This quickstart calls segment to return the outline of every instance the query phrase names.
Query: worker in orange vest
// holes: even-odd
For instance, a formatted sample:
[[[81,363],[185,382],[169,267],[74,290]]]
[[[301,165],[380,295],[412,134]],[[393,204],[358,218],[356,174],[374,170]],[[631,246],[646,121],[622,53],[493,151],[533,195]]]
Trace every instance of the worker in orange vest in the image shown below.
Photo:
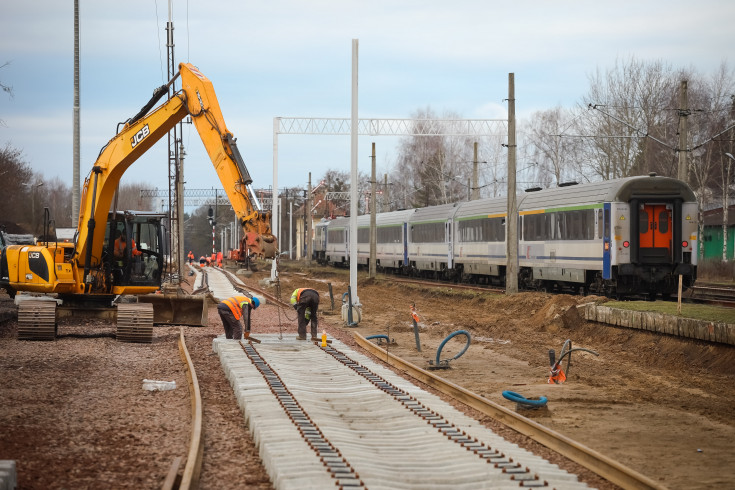
[[[188,256],[190,266],[192,264],[195,257],[192,251],[189,251]]]
[[[318,323],[317,312],[319,304],[319,294],[316,290],[307,288],[295,289],[292,294],[290,302],[298,314],[298,335],[297,340],[306,340],[306,326],[310,323],[310,331],[312,341],[318,340],[317,334],[318,328]]]
[[[225,338],[239,340],[242,338],[242,327],[240,320],[247,311],[246,329],[244,337],[246,339],[250,337],[251,323],[251,311],[259,306],[260,303],[257,297],[251,297],[243,295],[237,295],[226,299],[218,304],[217,309],[225,331]]]

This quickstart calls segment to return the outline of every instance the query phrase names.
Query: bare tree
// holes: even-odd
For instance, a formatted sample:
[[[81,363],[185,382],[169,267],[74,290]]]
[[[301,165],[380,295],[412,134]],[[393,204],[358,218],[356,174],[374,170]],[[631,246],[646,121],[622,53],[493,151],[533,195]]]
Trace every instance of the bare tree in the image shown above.
[[[530,122],[524,125],[525,136],[529,139],[530,149],[526,152],[529,159],[527,167],[533,165],[536,171],[536,181],[545,187],[550,187],[553,181],[558,184],[569,179],[575,172],[573,164],[575,157],[575,146],[579,139],[565,138],[564,133],[573,125],[574,117],[571,111],[558,106],[551,109],[532,114]]]
[[[402,196],[403,205],[396,208],[420,207],[455,202],[469,198],[469,184],[472,173],[474,139],[469,137],[437,135],[427,136],[410,136],[402,139],[399,145],[399,152],[395,167],[391,173],[392,181],[396,184],[391,192],[395,195]],[[457,114],[447,112],[441,119],[429,108],[416,111],[412,116],[416,129],[416,133],[421,134],[428,133],[422,126],[430,120],[449,119],[461,119]],[[431,127],[437,127],[432,122]]]
[[[75,227],[78,223],[71,223],[72,212],[71,207],[71,188],[58,177],[55,177],[50,180],[45,182],[45,185],[38,190],[42,190],[41,195],[42,199],[41,204],[44,208],[49,208],[50,217],[54,222],[55,226],[61,228]]]
[[[140,193],[141,189],[145,189],[151,186],[143,182],[132,182],[130,183],[120,183],[118,187],[116,198],[113,200],[112,207],[120,211],[125,210],[151,211],[155,210],[155,205],[152,198],[142,198]]]
[[[28,163],[24,160],[22,151],[7,144],[4,148],[0,149],[0,177],[3,183],[3,197],[0,201],[0,224],[5,225],[9,233],[30,233],[32,213],[31,206],[31,186],[33,173]]]
[[[12,86],[7,85],[0,81],[0,89],[4,92],[8,94],[12,99],[13,96],[13,90]],[[2,65],[0,65],[0,69],[4,68],[10,64],[10,62],[6,62]],[[4,121],[0,118],[0,126],[4,126],[5,125]]]
[[[590,78],[590,90],[582,99],[582,106],[593,108],[581,118],[577,128],[580,133],[589,137],[585,150],[590,171],[605,180],[641,174],[648,171],[650,161],[646,155],[647,145],[646,136],[656,133],[675,87],[673,73],[670,66],[660,61],[645,63],[632,58],[626,62],[616,61],[615,66],[602,74],[598,68]],[[671,148],[675,147],[675,141],[671,141]]]

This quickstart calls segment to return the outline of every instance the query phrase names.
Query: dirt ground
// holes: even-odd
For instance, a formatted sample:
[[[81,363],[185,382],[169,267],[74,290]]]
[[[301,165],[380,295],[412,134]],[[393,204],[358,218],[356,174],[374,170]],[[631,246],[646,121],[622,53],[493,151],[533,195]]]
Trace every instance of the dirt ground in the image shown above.
[[[449,363],[451,369],[433,372],[514,411],[517,405],[501,395],[506,389],[530,398],[545,396],[548,400],[546,410],[520,410],[522,414],[645,475],[671,489],[717,488],[731,485],[735,467],[735,347],[689,340],[585,322],[577,313],[575,305],[604,298],[528,293],[509,296],[444,287],[428,288],[398,283],[392,277],[378,275],[377,279],[359,279],[357,293],[363,306],[363,320],[355,330],[364,335],[386,335],[397,344],[387,347],[394,354],[427,369],[435,361],[439,345],[452,331],[468,330],[473,340],[465,353]],[[299,287],[314,287],[322,293],[322,308],[328,320],[341,323],[341,297],[349,282],[348,270],[337,274],[315,267],[298,282]],[[550,348],[559,354],[568,339],[572,347],[593,350],[598,356],[582,351],[573,351],[565,384],[548,384]],[[466,346],[466,337],[459,334],[444,344],[439,359],[451,359]],[[410,310],[413,303],[420,317],[419,327],[421,352],[417,350]],[[334,312],[328,299],[329,282],[335,294]]]
[[[547,396],[547,408],[520,413],[614,459],[675,490],[729,487],[735,464],[735,348],[586,323],[576,315],[575,305],[595,298],[529,293],[507,296],[442,287],[428,288],[397,283],[392,277],[365,278],[360,274],[358,293],[364,317],[357,328],[348,328],[341,319],[341,299],[349,281],[348,271],[283,265],[280,286],[271,290],[286,300],[295,287],[313,287],[322,294],[320,328],[352,345],[351,334],[386,335],[396,342],[388,347],[391,352],[425,368],[435,359],[439,344],[454,330],[470,331],[473,340],[466,352],[438,374],[514,411],[516,404],[501,397],[505,389],[528,397]],[[14,319],[0,323],[0,458],[17,460],[19,488],[160,488],[173,458],[186,455],[189,434],[190,406],[185,369],[178,352],[179,327],[156,327],[152,344],[116,343],[113,328],[93,321],[61,323],[56,342],[17,342],[17,325]],[[183,329],[197,371],[204,405],[204,454],[201,482],[202,489],[272,488],[210,342],[223,331],[214,307],[210,307],[210,326]],[[253,332],[275,332],[295,336],[295,312],[266,305],[254,312]],[[560,352],[565,341],[599,353],[573,352],[565,384],[548,384],[549,350]],[[177,390],[153,392],[142,390],[142,379],[176,380]],[[459,334],[444,345],[440,359],[451,359],[466,345],[466,338]],[[421,352],[417,351],[409,308],[414,303],[419,314]],[[597,488],[614,488],[609,483],[581,470],[583,479]],[[242,280],[252,284],[271,274],[262,271]],[[0,296],[0,312],[14,309],[8,298]],[[575,472],[581,469],[574,464],[557,462]],[[334,298],[334,308],[329,297],[330,283]]]

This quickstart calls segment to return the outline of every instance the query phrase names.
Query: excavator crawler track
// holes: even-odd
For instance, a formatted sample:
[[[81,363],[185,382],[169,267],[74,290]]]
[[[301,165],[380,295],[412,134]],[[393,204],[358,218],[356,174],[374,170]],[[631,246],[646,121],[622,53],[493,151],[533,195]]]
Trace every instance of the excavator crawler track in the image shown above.
[[[25,300],[20,302],[18,306],[18,340],[41,340],[50,341],[55,340],[57,332],[56,315],[56,301]]]
[[[117,307],[117,333],[116,337],[118,341],[124,342],[151,343],[153,338],[153,322],[154,312],[152,304],[136,303],[138,304],[119,304]]]

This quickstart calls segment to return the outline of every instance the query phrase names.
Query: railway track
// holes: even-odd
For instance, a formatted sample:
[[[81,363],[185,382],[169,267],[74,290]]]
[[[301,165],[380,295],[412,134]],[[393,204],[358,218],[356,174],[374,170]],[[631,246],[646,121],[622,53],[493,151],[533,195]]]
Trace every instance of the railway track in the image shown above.
[[[427,427],[484,463],[483,469],[453,474],[454,480],[447,480],[447,487],[462,488],[466,478],[468,488],[477,488],[478,481],[493,482],[490,487],[501,488],[511,481],[513,486],[575,488],[577,478],[556,468],[549,472],[546,461],[537,466],[536,456],[519,456],[505,447],[498,436],[477,422],[437,404],[428,393],[335,340],[327,348],[271,335],[258,335],[259,344],[214,339],[214,349],[218,354],[273,482],[277,488],[303,488],[303,482],[295,475],[312,474],[317,481],[346,488],[377,487],[395,488],[402,475],[409,475],[405,488],[425,488],[428,482],[415,475],[426,471],[424,448],[433,448],[439,442],[423,440]],[[661,488],[654,481],[602,455],[515,413],[386,353],[367,340],[356,336],[358,343],[372,353],[415,378],[486,414],[584,466],[606,479],[625,488]],[[404,411],[426,424],[417,440],[387,409],[395,403]],[[237,291],[250,291],[266,297],[269,302],[287,306],[271,293],[244,284],[233,274],[216,270]],[[382,434],[400,433],[405,446],[394,448],[395,441],[371,440]],[[420,447],[418,461],[403,461],[407,466],[392,470],[398,456],[417,452]],[[455,449],[440,450],[443,463],[436,462],[427,466],[446,468]],[[302,451],[311,451],[316,461],[303,462]],[[296,454],[282,455],[286,447],[297,447]],[[393,455],[383,462],[380,458],[382,453]],[[431,487],[442,478],[434,474]],[[277,411],[279,423],[272,419]],[[219,281],[210,275],[211,283]],[[299,461],[294,470],[292,461]]]
[[[259,345],[216,338],[213,349],[218,353],[275,488],[323,488],[335,486],[342,488],[587,488],[577,477],[506,441],[446,403],[335,340],[327,347],[291,340],[280,340],[276,334],[259,335]]]
[[[691,301],[735,308],[735,288],[728,286],[702,283],[693,285],[687,292],[686,298]]]

